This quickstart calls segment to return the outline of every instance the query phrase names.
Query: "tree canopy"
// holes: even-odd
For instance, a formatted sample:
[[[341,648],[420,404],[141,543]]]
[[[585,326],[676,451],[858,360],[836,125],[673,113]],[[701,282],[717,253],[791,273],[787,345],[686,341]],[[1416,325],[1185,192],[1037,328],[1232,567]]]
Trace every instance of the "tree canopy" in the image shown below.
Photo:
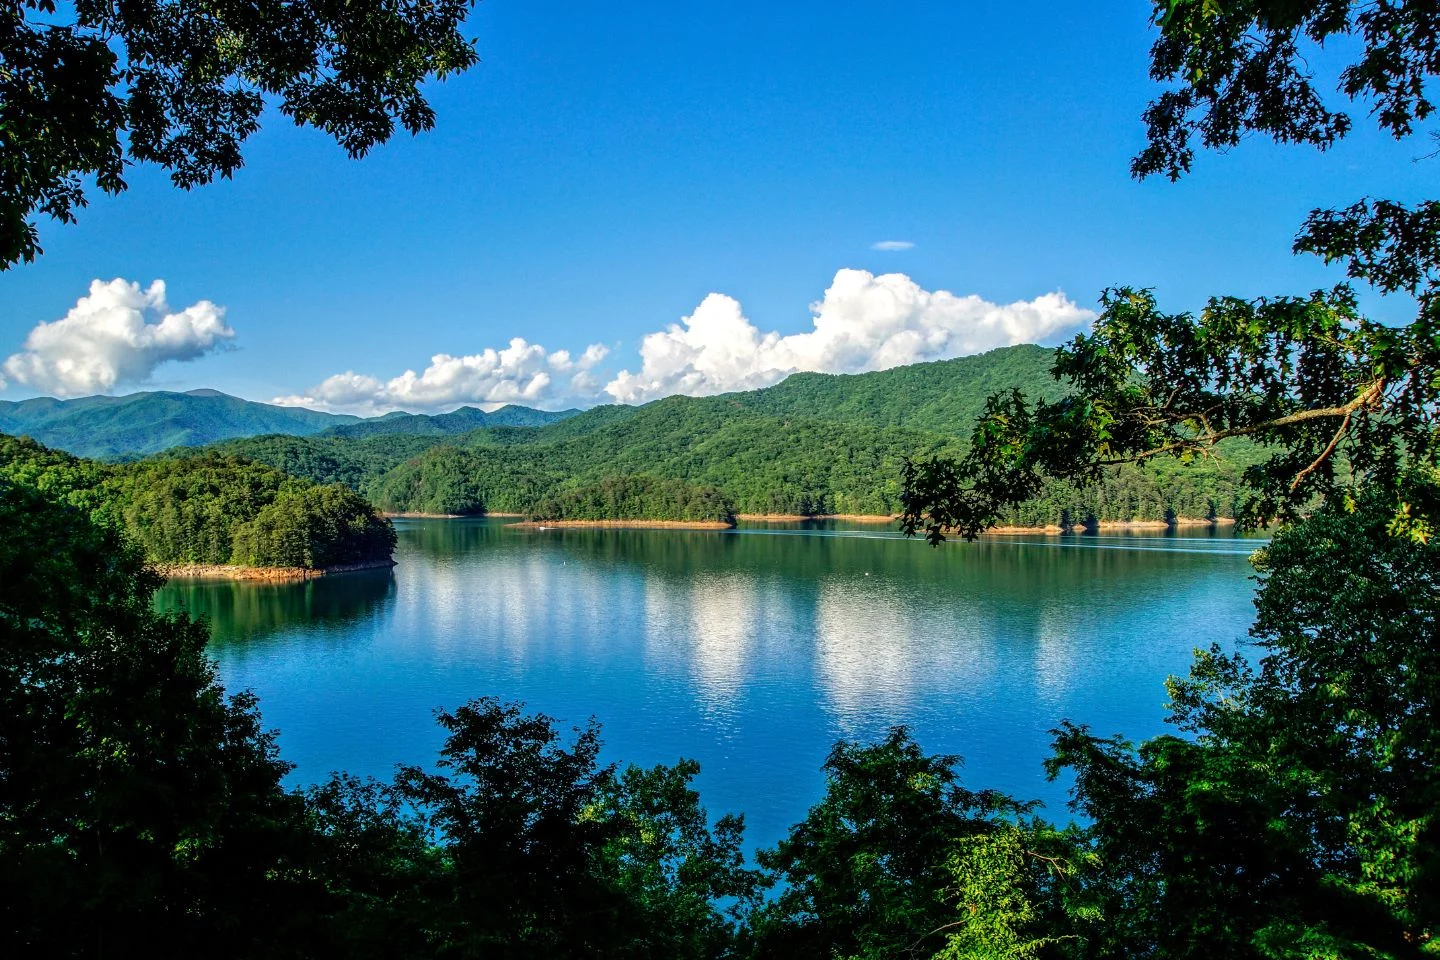
[[[287,925],[286,901],[304,902],[309,885],[295,868],[302,809],[279,785],[286,771],[249,695],[226,698],[203,651],[209,631],[185,617],[157,614],[151,600],[161,581],[121,533],[31,489],[0,478],[0,854],[7,866],[0,874],[0,950],[11,956],[86,956],[190,953],[224,941],[226,955],[296,955],[303,950],[303,931]]]
[[[627,769],[599,762],[599,731],[593,724],[567,738],[550,718],[479,698],[438,716],[446,737],[434,767],[406,766],[389,784],[339,775],[304,791],[288,788],[273,734],[264,731],[253,695],[226,696],[203,649],[209,635],[203,623],[153,609],[160,579],[121,531],[30,487],[0,477],[0,857],[0,952],[7,956],[436,957],[468,956],[717,958],[729,955],[760,878],[744,861],[740,817],[709,818],[692,786],[696,763]]]
[[[1395,489],[1410,468],[1436,466],[1436,389],[1440,381],[1440,300],[1440,204],[1432,200],[1411,208],[1389,199],[1363,198],[1342,209],[1311,211],[1294,248],[1345,265],[1350,276],[1388,292],[1415,296],[1417,319],[1403,327],[1387,326],[1362,317],[1350,288],[1245,300],[1217,295],[1199,315],[1165,312],[1145,288],[1119,287],[1106,292],[1095,328],[1058,352],[1052,373],[1074,391],[1057,403],[1013,393],[992,396],[965,457],[916,462],[907,469],[905,527],[938,540],[949,529],[971,538],[1054,479],[1094,482],[1104,466],[1168,455],[1192,461],[1228,437],[1250,436],[1272,454],[1248,470],[1244,519],[1256,522],[1297,517],[1321,498],[1352,496],[1359,485],[1374,483]],[[1165,0],[1155,5],[1151,74],[1169,87],[1144,111],[1148,143],[1131,165],[1136,178],[1162,173],[1176,180],[1190,169],[1196,148],[1225,149],[1250,133],[1326,149],[1353,127],[1342,103],[1369,102],[1374,123],[1396,138],[1409,137],[1434,111],[1427,86],[1440,70],[1440,10],[1434,3],[1263,0],[1235,5],[1203,0]],[[1346,57],[1334,97],[1322,94],[1311,61]],[[1401,498],[1395,520],[1416,536],[1428,536],[1433,520]]]
[[[195,564],[318,569],[341,565],[385,562],[392,553],[396,536],[391,525],[355,492],[338,485],[319,485],[246,460],[216,455],[111,465],[68,456],[26,439],[0,435],[0,478],[22,483],[71,505],[85,509],[102,522],[122,528],[153,563]]]
[[[1251,649],[1200,651],[1187,677],[1171,681],[1171,719],[1181,733],[1136,744],[1067,722],[1058,729],[1049,772],[1074,776],[1073,805],[1086,819],[1071,878],[1100,922],[1055,926],[1053,950],[1084,956],[1287,958],[1432,957],[1435,949],[1439,811],[1434,622],[1440,574],[1433,536],[1440,513],[1436,391],[1440,383],[1439,206],[1366,198],[1338,210],[1313,210],[1294,247],[1346,265],[1349,275],[1386,293],[1412,295],[1418,308],[1414,322],[1392,327],[1363,317],[1350,287],[1247,300],[1217,295],[1198,314],[1165,312],[1150,291],[1128,286],[1107,291],[1095,329],[1057,352],[1052,374],[1072,389],[1057,401],[1012,391],[992,396],[963,457],[919,460],[907,465],[904,524],[938,542],[949,532],[972,538],[1057,478],[1090,485],[1112,465],[1170,458],[1189,465],[1243,436],[1263,454],[1245,470],[1242,521],[1281,524],[1271,544],[1255,556],[1261,582]],[[1339,99],[1368,102],[1379,129],[1403,139],[1434,113],[1426,88],[1440,67],[1440,8],[1433,3],[1170,0],[1156,4],[1152,76],[1171,85],[1145,112],[1149,142],[1131,166],[1136,176],[1185,174],[1199,146],[1224,150],[1251,132],[1326,149],[1351,129],[1353,120],[1318,90],[1310,62],[1340,50]]]
[[[1428,0],[1254,0],[1234,4],[1211,0],[1157,0],[1152,21],[1160,30],[1151,50],[1151,78],[1169,86],[1144,110],[1148,144],[1131,164],[1137,178],[1161,173],[1175,180],[1190,170],[1195,155],[1194,138],[1207,150],[1233,148],[1248,133],[1258,133],[1281,142],[1309,144],[1324,150],[1351,131],[1354,121],[1339,101],[1368,101],[1377,126],[1398,139],[1409,135],[1435,112],[1426,87],[1440,70],[1440,35],[1436,28],[1437,6]],[[1341,49],[1337,97],[1327,95],[1318,85],[1312,61],[1328,55]]]
[[[472,0],[434,0],[393,3],[380,0],[305,0],[296,3],[244,0],[196,4],[167,0],[136,0],[119,5],[82,0],[69,5],[47,0],[10,0],[0,12],[0,270],[40,254],[36,217],[41,214],[69,223],[86,203],[86,179],[108,194],[124,191],[127,166],[136,162],[156,163],[168,170],[175,185],[186,189],[231,176],[242,166],[242,144],[258,129],[263,109],[271,103],[298,125],[313,126],[330,135],[353,158],[391,138],[397,126],[415,135],[434,126],[434,113],[422,90],[424,82],[461,72],[478,61],[472,43],[461,32]]]

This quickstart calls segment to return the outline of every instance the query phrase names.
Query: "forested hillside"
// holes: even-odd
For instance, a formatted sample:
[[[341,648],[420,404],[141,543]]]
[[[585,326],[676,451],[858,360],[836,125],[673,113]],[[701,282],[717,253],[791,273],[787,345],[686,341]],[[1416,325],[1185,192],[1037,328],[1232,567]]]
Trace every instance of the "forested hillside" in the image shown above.
[[[93,396],[64,401],[46,397],[14,402],[0,400],[0,434],[27,435],[51,447],[85,457],[113,457],[131,454],[149,454],[180,445],[203,445],[232,438],[271,433],[310,435],[333,426],[356,422],[360,418],[247,401],[208,389],[184,393],[150,392],[117,397]]]
[[[506,405],[490,413],[473,407],[461,407],[449,413],[435,415],[409,414],[399,411],[354,423],[330,427],[321,435],[348,438],[359,438],[382,435],[407,435],[440,436],[458,434],[489,427],[528,427],[541,426],[573,416],[581,412],[577,409],[551,412],[515,405]]]
[[[982,412],[988,395],[1019,388],[1032,398],[1058,399],[1064,391],[1051,374],[1055,350],[1027,344],[941,361],[903,366],[876,372],[848,375],[799,373],[770,388],[728,395],[732,401],[754,411],[777,416],[811,416],[873,427],[900,427],[952,435],[965,435]]]
[[[244,400],[212,390],[181,392],[146,392],[117,397],[95,396],[64,400],[45,397],[19,401],[0,401],[0,433],[29,436],[46,445],[81,457],[118,458],[148,455],[181,446],[201,446],[236,438],[274,434],[300,436],[321,434],[356,438],[381,435],[415,434],[436,437],[463,433],[482,428],[542,426],[575,415],[577,410],[550,412],[510,404],[488,413],[469,406],[434,416],[397,412],[370,419]]]
[[[323,485],[289,476],[266,465],[216,453],[115,465],[70,456],[27,439],[0,435],[0,478],[37,491],[56,501],[81,508],[107,524],[123,528],[152,563],[226,565],[315,569],[388,560],[395,544],[392,526],[352,490],[337,484]]]
[[[731,511],[742,514],[894,514],[900,512],[900,477],[905,459],[960,451],[988,394],[1016,387],[1042,396],[1057,397],[1060,389],[1049,373],[1053,351],[1023,345],[965,358],[858,375],[796,374],[774,388],[703,398],[673,396],[640,407],[604,406],[540,427],[491,427],[452,436],[401,435],[294,437],[266,436],[233,441],[217,448],[320,483],[344,483],[386,511],[443,514],[521,513],[539,515],[543,503],[567,502],[575,492],[623,477],[643,477],[715,489]],[[1221,459],[1180,471],[1167,463],[1115,471],[1105,482],[1082,491],[1059,483],[1013,513],[1008,522],[1029,525],[1233,516],[1241,471],[1251,452],[1238,444]],[[685,519],[656,501],[646,519]],[[383,419],[332,432],[373,430]]]
[[[538,520],[583,521],[630,520],[659,518],[672,521],[734,524],[735,516],[729,500],[716,487],[643,476],[617,476],[577,489],[568,489],[540,501],[530,512]]]
[[[671,397],[639,407],[608,405],[585,411],[546,412],[511,405],[489,413],[468,406],[442,415],[393,414],[364,420],[239,400],[213,391],[154,393],[64,401],[42,399],[0,405],[0,428],[30,434],[48,445],[103,458],[166,450],[155,463],[194,458],[197,447],[263,464],[317,484],[341,484],[391,513],[463,514],[544,512],[541,505],[575,504],[578,492],[631,478],[711,490],[722,514],[894,514],[900,512],[900,475],[905,458],[959,452],[990,394],[1019,388],[1032,397],[1057,398],[1062,390],[1050,373],[1054,351],[1027,344],[973,356],[855,375],[797,374],[770,388],[705,398]],[[1059,483],[1006,518],[1022,525],[1081,524],[1091,519],[1124,521],[1232,515],[1239,475],[1249,451],[1238,446],[1224,459],[1182,472],[1166,464],[1124,470],[1083,493]],[[645,511],[628,498],[627,518],[693,520],[668,506],[686,498],[656,497]]]

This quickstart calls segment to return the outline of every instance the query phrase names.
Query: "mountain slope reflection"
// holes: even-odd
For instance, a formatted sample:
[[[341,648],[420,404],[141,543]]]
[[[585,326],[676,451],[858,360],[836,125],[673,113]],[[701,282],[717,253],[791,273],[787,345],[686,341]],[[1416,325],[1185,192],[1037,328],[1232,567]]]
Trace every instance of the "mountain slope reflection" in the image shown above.
[[[395,583],[390,569],[356,571],[298,583],[265,583],[207,580],[170,580],[156,597],[157,606],[164,611],[183,611],[206,618],[212,626],[212,648],[268,642],[292,632],[302,631],[308,636],[327,633],[337,638],[347,637],[358,623],[383,620],[394,601]]]

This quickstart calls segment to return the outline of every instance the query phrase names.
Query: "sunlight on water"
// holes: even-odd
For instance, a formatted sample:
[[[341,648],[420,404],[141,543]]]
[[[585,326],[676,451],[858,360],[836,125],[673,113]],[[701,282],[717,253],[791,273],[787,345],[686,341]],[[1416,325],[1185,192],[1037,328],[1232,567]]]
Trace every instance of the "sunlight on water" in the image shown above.
[[[399,762],[427,762],[441,739],[432,712],[480,695],[520,701],[571,724],[600,720],[610,759],[650,764],[691,756],[702,762],[701,789],[711,811],[744,810],[755,842],[771,843],[819,796],[821,762],[836,738],[870,739],[903,722],[929,751],[965,754],[967,782],[1043,799],[1059,815],[1066,788],[1042,778],[1050,730],[1065,717],[1135,738],[1163,730],[1164,677],[1186,669],[1193,647],[1242,639],[1252,613],[1249,556],[1264,540],[1216,536],[997,537],[934,548],[881,528],[829,523],[718,532],[611,530],[522,531],[494,521],[401,521],[397,568],[287,585],[171,582],[160,602],[210,617],[214,630],[213,652],[227,686],[255,689],[299,781],[318,780],[335,768],[384,777]]]

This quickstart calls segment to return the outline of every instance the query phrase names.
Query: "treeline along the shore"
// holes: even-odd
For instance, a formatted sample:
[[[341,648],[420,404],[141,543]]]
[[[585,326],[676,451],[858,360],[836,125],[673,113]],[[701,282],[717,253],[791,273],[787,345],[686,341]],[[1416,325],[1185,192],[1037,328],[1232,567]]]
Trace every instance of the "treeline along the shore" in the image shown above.
[[[612,477],[589,486],[566,490],[539,502],[531,512],[536,520],[569,520],[600,521],[614,519],[660,519],[683,522],[734,523],[735,515],[727,498],[716,488],[644,476]]]
[[[1060,389],[1050,372],[1054,352],[1024,345],[982,355],[852,376],[798,374],[772,388],[707,398],[672,397],[640,407],[604,406],[542,427],[481,429],[459,434],[340,437],[263,436],[232,441],[209,449],[249,458],[316,482],[345,484],[387,512],[470,515],[496,512],[556,517],[556,506],[576,508],[557,514],[582,519],[695,520],[693,504],[720,498],[702,519],[729,514],[825,515],[832,514],[894,515],[902,509],[900,480],[905,459],[955,453],[962,448],[989,392],[1020,388],[1037,397],[1059,397]],[[1005,518],[1007,523],[1029,526],[1081,525],[1087,522],[1234,517],[1243,469],[1254,456],[1249,446],[1237,442],[1214,461],[1180,468],[1172,462],[1114,469],[1098,484],[1082,489],[1058,482]],[[614,516],[592,517],[596,489],[637,489],[646,485],[658,495],[609,499]],[[688,485],[686,496],[673,496],[677,484]]]
[[[387,562],[395,544],[394,528],[363,497],[343,485],[318,483],[286,474],[267,465],[216,452],[182,458],[160,458],[125,464],[107,464],[70,456],[27,439],[0,435],[0,478],[32,488],[122,528],[150,561],[157,564],[312,569]]]

